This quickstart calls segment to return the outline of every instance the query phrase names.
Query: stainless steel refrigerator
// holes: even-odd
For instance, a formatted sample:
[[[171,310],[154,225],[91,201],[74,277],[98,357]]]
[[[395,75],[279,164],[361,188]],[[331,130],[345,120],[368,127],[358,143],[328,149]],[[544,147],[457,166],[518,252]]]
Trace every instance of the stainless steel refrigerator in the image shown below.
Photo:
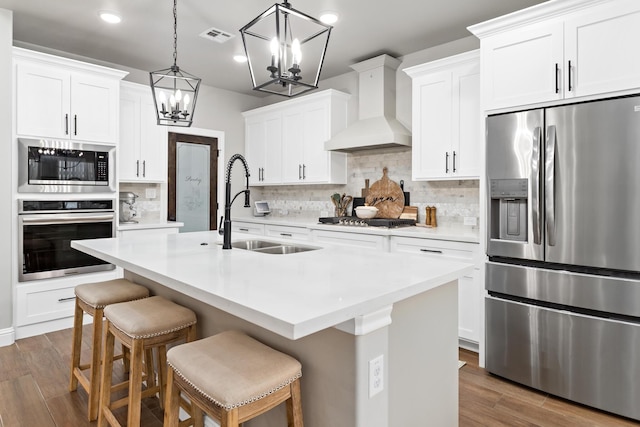
[[[549,393],[640,421],[640,95],[491,116],[487,120],[487,165],[488,205],[486,289],[486,369],[495,374]]]

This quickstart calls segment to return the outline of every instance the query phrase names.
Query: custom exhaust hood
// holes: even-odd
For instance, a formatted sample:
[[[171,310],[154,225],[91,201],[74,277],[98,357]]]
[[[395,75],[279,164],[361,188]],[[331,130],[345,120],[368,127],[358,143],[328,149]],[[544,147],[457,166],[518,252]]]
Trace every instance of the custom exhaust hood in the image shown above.
[[[396,70],[400,64],[399,60],[387,55],[381,55],[350,66],[359,74],[359,95],[358,120],[347,127],[325,143],[325,150],[348,152],[367,149],[406,146],[411,147],[411,133],[395,118],[396,108]]]

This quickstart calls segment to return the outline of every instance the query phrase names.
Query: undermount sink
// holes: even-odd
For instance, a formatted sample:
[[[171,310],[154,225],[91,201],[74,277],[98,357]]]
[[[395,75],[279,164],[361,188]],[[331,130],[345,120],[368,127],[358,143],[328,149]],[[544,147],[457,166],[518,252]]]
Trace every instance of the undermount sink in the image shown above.
[[[249,250],[254,250],[264,248],[272,247],[281,245],[280,243],[267,241],[257,240],[244,240],[242,241],[236,241],[231,243],[232,248],[235,248]]]
[[[234,248],[269,254],[288,254],[304,252],[320,249],[319,247],[306,246],[302,245],[288,244],[258,240],[247,240],[241,241],[232,242],[231,246]]]

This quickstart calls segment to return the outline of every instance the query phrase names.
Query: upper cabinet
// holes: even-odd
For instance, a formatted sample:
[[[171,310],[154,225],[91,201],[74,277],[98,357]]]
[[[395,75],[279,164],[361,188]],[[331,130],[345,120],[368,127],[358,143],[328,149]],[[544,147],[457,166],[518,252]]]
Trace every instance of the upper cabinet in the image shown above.
[[[128,73],[108,68],[93,65],[18,48],[14,48],[16,116],[16,131],[17,135],[58,139],[72,139],[90,142],[118,143],[118,115],[119,81]]]
[[[250,184],[256,186],[290,184],[314,184],[323,183],[346,184],[346,154],[324,150],[324,142],[346,127],[348,95],[331,89],[245,112],[245,154],[251,170]]]
[[[484,110],[504,109],[572,98],[637,90],[640,86],[640,54],[635,46],[640,34],[640,3],[635,0],[557,0],[535,6],[470,28],[481,40]]]
[[[478,179],[480,175],[481,142],[480,75],[479,51],[477,50],[405,69],[404,71],[412,78],[412,177],[413,181],[460,179]]]
[[[125,82],[121,82],[120,97],[120,140],[118,152],[119,181],[132,182],[167,182],[167,146],[168,134],[167,127],[158,125],[153,98],[149,86]]]

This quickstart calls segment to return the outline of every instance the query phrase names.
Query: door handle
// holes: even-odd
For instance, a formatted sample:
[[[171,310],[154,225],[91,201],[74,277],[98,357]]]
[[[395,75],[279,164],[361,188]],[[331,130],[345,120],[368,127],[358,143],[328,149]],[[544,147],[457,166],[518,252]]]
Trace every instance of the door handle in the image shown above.
[[[558,63],[555,63],[555,77],[554,75],[555,83],[555,93],[558,94],[559,92],[559,67]]]
[[[531,165],[531,213],[532,221],[533,243],[539,245],[541,242],[541,236],[540,201],[540,157],[541,127],[535,127],[533,134],[533,141]]]
[[[143,174],[142,172],[143,177],[146,177],[146,160],[143,160]]]
[[[307,165],[303,164],[302,171],[302,179],[306,179],[306,166]]]
[[[545,173],[545,191],[546,213],[547,235],[547,241],[550,246],[555,246],[556,242],[555,202],[555,159],[556,137],[556,127],[552,125],[547,127],[546,136],[546,150]]]
[[[303,165],[299,164],[299,180],[303,179],[302,178],[302,166]]]
[[[453,151],[453,170],[452,170],[454,174],[456,171],[456,153],[457,152]]]
[[[570,93],[573,89],[572,80],[572,67],[571,60],[569,60],[568,63],[568,68],[567,72],[568,78],[568,90]]]
[[[449,158],[449,154],[447,151],[445,154],[445,173],[449,173],[448,162]]]
[[[136,177],[139,177],[139,160],[136,160]]]

